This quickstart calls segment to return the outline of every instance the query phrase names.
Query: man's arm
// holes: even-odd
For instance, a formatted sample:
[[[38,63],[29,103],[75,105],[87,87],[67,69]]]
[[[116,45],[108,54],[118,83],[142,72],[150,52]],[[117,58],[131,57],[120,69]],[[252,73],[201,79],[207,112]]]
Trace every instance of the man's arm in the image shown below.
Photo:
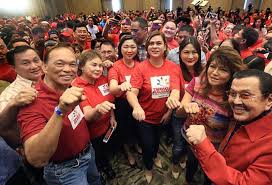
[[[200,163],[205,173],[214,184],[223,185],[267,185],[272,183],[272,160],[271,162],[272,151],[267,150],[263,155],[254,160],[254,162],[248,166],[248,168],[242,172],[227,165],[225,158],[218,152],[216,150],[213,145],[206,136],[205,129],[204,125],[191,125],[189,129],[186,130],[186,134],[190,142],[195,145],[193,148]],[[236,155],[244,155],[238,153]],[[244,156],[240,156],[243,161],[242,157]]]
[[[34,135],[27,139],[24,143],[25,154],[27,159],[29,163],[36,167],[41,167],[46,165],[56,150],[58,145],[59,139],[63,124],[63,117],[71,108],[75,107],[84,96],[82,96],[83,92],[83,88],[74,87],[70,87],[72,88],[67,89],[60,98],[58,107],[59,107],[63,114],[63,116],[58,115],[54,112],[44,128],[37,134]]]
[[[10,101],[4,109],[0,114],[0,135],[7,143],[7,144],[13,148],[16,148],[19,144],[20,139],[18,130],[16,117],[18,112],[18,108],[14,103],[13,101]]]
[[[16,119],[18,111],[20,107],[31,103],[35,99],[37,95],[37,91],[35,89],[31,88],[26,88],[21,91],[13,98],[7,103],[0,113],[0,135],[7,143],[9,145],[13,148],[16,148],[19,144],[20,139],[19,136],[19,132],[17,124],[17,119]]]

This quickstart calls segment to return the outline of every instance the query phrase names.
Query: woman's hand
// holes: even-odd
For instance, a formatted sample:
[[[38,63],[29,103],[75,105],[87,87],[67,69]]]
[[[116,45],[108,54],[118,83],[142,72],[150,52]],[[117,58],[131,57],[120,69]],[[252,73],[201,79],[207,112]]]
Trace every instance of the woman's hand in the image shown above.
[[[143,121],[145,118],[145,113],[143,109],[141,108],[143,107],[137,106],[138,107],[134,108],[132,114],[135,119],[139,121]]]
[[[164,124],[168,123],[171,117],[172,112],[173,111],[169,109],[163,116],[160,121],[160,123]]]
[[[191,102],[189,103],[184,105],[183,107],[186,113],[191,114],[191,113],[194,114],[199,112],[200,110],[198,104],[195,102]]]
[[[123,92],[130,91],[132,87],[130,83],[126,81],[124,82],[123,83],[119,85],[120,90]]]

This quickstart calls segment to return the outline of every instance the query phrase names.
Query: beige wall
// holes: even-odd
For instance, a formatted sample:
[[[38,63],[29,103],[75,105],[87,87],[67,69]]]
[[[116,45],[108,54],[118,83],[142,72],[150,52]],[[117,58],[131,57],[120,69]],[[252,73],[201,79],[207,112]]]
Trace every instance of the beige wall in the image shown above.
[[[101,1],[99,0],[69,0],[65,0],[68,5],[70,11],[76,13],[78,13],[82,12],[88,14],[92,12],[97,13],[102,10],[102,9]]]
[[[137,0],[138,1],[134,0],[135,1],[131,0],[123,0],[123,8],[121,9],[126,10],[142,10],[143,8],[143,1]]]
[[[71,12],[78,13],[82,12],[88,14],[92,12],[97,13],[100,11],[108,9],[112,11],[111,0],[31,0],[32,6],[28,14],[35,15],[50,15],[52,16],[66,12]],[[165,0],[121,0],[123,10],[149,10],[152,5],[156,9],[165,9]],[[214,10],[215,9],[220,6],[221,8],[226,10],[238,8],[243,9],[244,0],[209,0],[209,4],[204,8],[207,8],[210,4]],[[189,4],[193,1],[191,0],[173,0],[173,11],[179,6],[185,8],[188,6],[193,6]],[[254,7],[258,8],[259,2],[263,1],[261,9],[265,9],[268,7],[272,7],[272,0],[250,0],[254,3]]]
[[[263,0],[263,2],[261,8],[261,9],[265,10],[266,8],[270,7],[271,11],[272,9],[272,0]]]

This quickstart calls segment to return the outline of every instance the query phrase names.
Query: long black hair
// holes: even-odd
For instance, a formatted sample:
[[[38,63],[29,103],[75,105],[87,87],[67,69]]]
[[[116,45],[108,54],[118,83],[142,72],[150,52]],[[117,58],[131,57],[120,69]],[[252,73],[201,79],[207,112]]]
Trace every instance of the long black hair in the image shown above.
[[[182,51],[188,44],[192,44],[196,51],[197,51],[199,58],[198,56],[198,61],[194,64],[193,69],[194,67],[194,74],[195,76],[199,76],[203,68],[202,69],[201,60],[201,47],[198,41],[195,37],[190,36],[186,36],[180,44],[179,49],[179,54],[180,68],[181,68],[184,80],[188,82],[192,80],[193,76],[190,73],[187,67],[183,61],[182,61],[181,57],[181,53]]]
[[[123,58],[123,55],[121,51],[121,48],[125,41],[129,40],[133,40],[133,37],[130,35],[126,35],[122,36],[120,41],[118,45],[118,56],[117,60],[119,60]],[[136,53],[135,57],[132,59],[139,61],[138,53]]]

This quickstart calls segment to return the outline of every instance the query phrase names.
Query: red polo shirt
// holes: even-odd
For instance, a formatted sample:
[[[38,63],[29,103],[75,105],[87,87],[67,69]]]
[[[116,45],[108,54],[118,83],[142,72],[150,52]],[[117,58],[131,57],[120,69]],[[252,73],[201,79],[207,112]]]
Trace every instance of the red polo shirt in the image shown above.
[[[242,125],[234,132],[235,124],[232,124],[228,133],[222,142],[219,149],[220,153],[216,151],[214,147],[208,139],[205,140],[194,148],[198,159],[205,173],[215,185],[268,185],[272,184],[272,126],[271,124],[272,116],[271,112],[266,115],[246,125]]]
[[[20,126],[20,130],[21,136],[23,143],[32,136],[39,133],[45,126],[51,117],[54,111],[54,108],[58,105],[61,94],[48,87],[42,80],[37,83],[36,88],[38,92],[38,96],[35,101],[31,104],[21,109],[18,115],[18,122]],[[69,119],[68,120],[68,115],[73,111],[67,113],[63,119],[63,127],[60,134],[58,146],[56,151],[50,160],[55,161],[61,161],[72,158],[82,151],[88,144],[90,137],[88,130],[87,124],[84,118],[83,118],[74,130]]]
[[[12,82],[16,79],[16,75],[17,75],[15,71],[9,64],[5,63],[0,63],[0,80],[11,82]]]
[[[108,76],[109,82],[112,80],[116,80],[118,82],[118,86],[119,85],[126,81],[129,82],[130,82],[131,76],[136,67],[139,63],[140,62],[134,61],[134,66],[131,68],[130,68],[126,65],[122,59],[121,59],[117,61],[116,61],[110,69],[109,72]],[[124,98],[125,98],[125,93],[121,96]]]
[[[141,106],[145,112],[146,119],[143,121],[153,124],[159,124],[162,117],[167,110],[167,108],[165,104],[170,94],[171,90],[175,89],[180,90],[180,75],[181,71],[178,65],[168,60],[165,60],[162,66],[157,68],[150,64],[149,60],[145,60],[136,67],[132,75],[131,80],[131,84],[133,88],[139,89],[139,94],[138,99]]]
[[[84,92],[87,98],[88,99],[83,102],[82,106],[90,106],[94,108],[99,104],[105,101],[114,102],[114,98],[109,92],[109,88],[107,78],[103,76],[102,76],[94,83],[96,84],[90,84],[86,81],[79,77],[78,77],[73,81],[72,85],[75,86],[80,87],[84,89]],[[101,118],[95,121],[88,124],[89,131],[92,139],[96,138],[105,134],[109,127],[110,123],[110,112],[101,117]]]

